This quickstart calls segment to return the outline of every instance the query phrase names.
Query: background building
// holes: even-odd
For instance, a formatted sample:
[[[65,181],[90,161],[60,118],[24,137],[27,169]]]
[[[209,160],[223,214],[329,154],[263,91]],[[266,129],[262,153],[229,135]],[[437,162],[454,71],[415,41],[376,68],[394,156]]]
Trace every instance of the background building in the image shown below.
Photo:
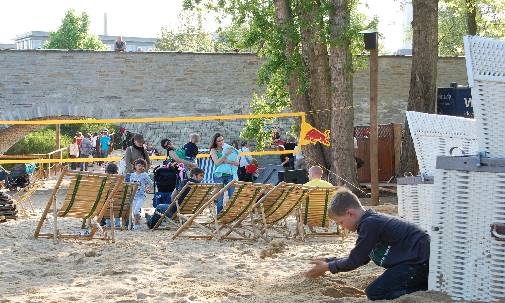
[[[49,32],[39,31],[32,31],[16,36],[15,41],[15,49],[19,50],[36,49],[42,49],[44,44],[49,38]],[[123,37],[123,39],[126,43],[127,51],[150,51],[154,50],[154,46],[157,39],[155,38],[131,37]],[[114,43],[118,36],[99,35],[100,40],[106,45],[108,46],[110,50],[114,50]]]

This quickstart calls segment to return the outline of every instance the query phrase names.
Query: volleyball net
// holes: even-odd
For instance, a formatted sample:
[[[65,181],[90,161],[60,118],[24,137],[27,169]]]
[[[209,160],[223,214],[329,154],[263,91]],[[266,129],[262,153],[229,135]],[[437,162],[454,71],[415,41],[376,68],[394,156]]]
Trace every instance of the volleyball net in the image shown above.
[[[177,146],[181,146],[187,142],[190,134],[195,133],[200,135],[202,141],[198,145],[204,149],[210,145],[211,137],[216,133],[222,134],[228,144],[232,144],[232,140],[241,140],[240,133],[253,119],[264,119],[263,125],[270,130],[277,131],[285,138],[291,133],[296,132],[296,144],[299,146],[319,142],[329,146],[329,131],[322,132],[305,123],[305,112],[294,112],[292,113],[264,114],[232,115],[218,116],[168,117],[134,118],[64,120],[0,120],[0,125],[10,126],[15,125],[37,125],[44,126],[72,124],[112,124],[119,125],[132,133],[143,134],[147,143],[160,149],[159,142],[165,138],[169,139]],[[8,159],[9,156],[15,157],[17,155],[5,155],[0,160],[0,164],[33,163],[45,164],[56,163],[91,162],[116,162],[121,160],[122,156],[110,156],[106,158],[94,157],[90,158],[56,158],[52,159],[38,158]],[[298,153],[293,148],[283,150],[269,150],[246,152],[241,152],[240,156],[251,156],[255,157]],[[150,156],[151,160],[165,160],[166,156]],[[198,154],[197,158],[209,158],[209,153]]]

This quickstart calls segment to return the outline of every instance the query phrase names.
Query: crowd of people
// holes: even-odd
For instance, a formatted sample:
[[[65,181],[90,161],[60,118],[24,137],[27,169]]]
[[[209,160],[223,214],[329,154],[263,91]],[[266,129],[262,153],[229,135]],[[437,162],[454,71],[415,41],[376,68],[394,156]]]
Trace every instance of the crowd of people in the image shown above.
[[[94,134],[77,132],[73,138],[69,148],[69,158],[88,158],[92,157],[97,158],[107,158],[112,150],[112,136],[109,134],[107,129],[103,129],[100,133],[92,133]],[[70,169],[75,170],[79,168],[82,171],[88,171],[89,162],[72,162],[70,165]]]
[[[401,220],[369,210],[365,210],[357,196],[347,189],[341,188],[337,192],[328,208],[328,216],[343,228],[357,232],[358,236],[355,246],[348,257],[338,258],[319,258],[312,261],[313,267],[305,273],[306,277],[316,278],[328,272],[335,273],[353,270],[372,261],[379,266],[386,268],[385,272],[369,285],[365,291],[368,298],[372,300],[392,299],[415,291],[427,289],[429,250],[429,235],[417,226]],[[197,166],[198,145],[201,136],[191,133],[189,142],[181,147],[175,146],[170,139],[162,139],[161,145],[166,151],[167,157],[163,164],[153,168],[153,179],[146,173],[152,166],[149,152],[142,135],[136,134],[131,137],[131,144],[125,144],[124,166],[123,173],[127,181],[137,183],[139,186],[133,201],[133,229],[140,229],[141,207],[146,197],[146,193],[154,190],[153,207],[155,213],[145,215],[147,227],[152,229],[164,213],[171,217],[176,211],[175,197],[188,182],[201,183],[205,172]],[[258,162],[250,156],[239,156],[240,152],[250,152],[247,142],[234,142],[227,144],[223,135],[217,132],[212,136],[210,147],[210,156],[214,164],[213,177],[215,182],[225,186],[234,180],[253,181],[258,169]],[[75,157],[79,151],[81,156],[92,155],[95,150],[100,157],[107,157],[110,152],[111,141],[105,129],[100,136],[81,135],[79,132],[74,139]],[[312,166],[308,171],[308,181],[304,186],[315,187],[334,187],[331,183],[323,180],[323,169],[318,166]],[[298,153],[280,155],[281,164],[288,170],[296,167]],[[295,146],[276,137],[274,143],[277,150],[293,150]],[[224,195],[217,198],[216,212],[220,213],[224,207]],[[116,174],[120,169],[113,163],[109,163],[106,168],[107,173]],[[178,203],[183,201],[190,189],[186,188],[178,197]],[[226,189],[228,197],[232,196],[235,187],[230,186]],[[105,224],[119,224],[119,222],[106,222]],[[80,168],[86,170],[85,165]]]

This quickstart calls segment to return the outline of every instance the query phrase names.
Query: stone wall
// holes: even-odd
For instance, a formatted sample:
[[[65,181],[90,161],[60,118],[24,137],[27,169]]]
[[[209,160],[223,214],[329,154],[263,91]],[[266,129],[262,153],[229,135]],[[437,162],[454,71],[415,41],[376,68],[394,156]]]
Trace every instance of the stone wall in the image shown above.
[[[262,88],[257,85],[257,71],[263,60],[251,54],[208,54],[156,52],[140,53],[131,52],[127,53],[75,51],[0,51],[0,119],[5,120],[31,119],[40,117],[63,116],[86,116],[98,118],[130,118],[196,116],[245,114],[249,112],[248,103],[253,93],[262,93]],[[403,122],[410,80],[410,57],[390,57],[379,57],[379,123]],[[229,140],[237,138],[246,120],[208,121],[161,123],[133,123],[125,125],[128,129],[144,133],[147,139],[155,144],[164,137],[174,138],[177,145],[184,143],[191,132],[200,132],[203,139],[202,146],[207,146],[213,133],[219,131]],[[355,125],[368,125],[368,69],[355,73],[354,85]],[[451,82],[466,84],[466,72],[463,58],[446,58],[439,61],[439,86],[446,86]],[[0,132],[0,155],[13,139],[8,130]],[[286,119],[278,124],[285,130],[297,119]],[[21,129],[30,130],[30,128],[15,128],[17,138]]]
[[[399,56],[384,56],[379,58],[378,105],[379,123],[383,124],[394,123],[403,123],[405,118],[405,112],[407,105],[411,75],[411,57]],[[355,125],[369,125],[369,68],[356,72],[354,76],[353,87],[353,97],[355,109]],[[464,56],[455,58],[439,58],[438,67],[437,85],[440,87],[449,87],[450,82],[456,82],[461,85],[468,85]]]

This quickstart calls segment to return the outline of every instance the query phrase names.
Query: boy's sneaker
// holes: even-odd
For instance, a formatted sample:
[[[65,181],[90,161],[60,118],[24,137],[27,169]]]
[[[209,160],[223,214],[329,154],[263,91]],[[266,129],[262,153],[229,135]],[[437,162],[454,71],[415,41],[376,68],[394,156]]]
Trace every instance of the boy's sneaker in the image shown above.
[[[136,224],[138,225],[133,225],[133,230],[140,230],[140,225]]]

